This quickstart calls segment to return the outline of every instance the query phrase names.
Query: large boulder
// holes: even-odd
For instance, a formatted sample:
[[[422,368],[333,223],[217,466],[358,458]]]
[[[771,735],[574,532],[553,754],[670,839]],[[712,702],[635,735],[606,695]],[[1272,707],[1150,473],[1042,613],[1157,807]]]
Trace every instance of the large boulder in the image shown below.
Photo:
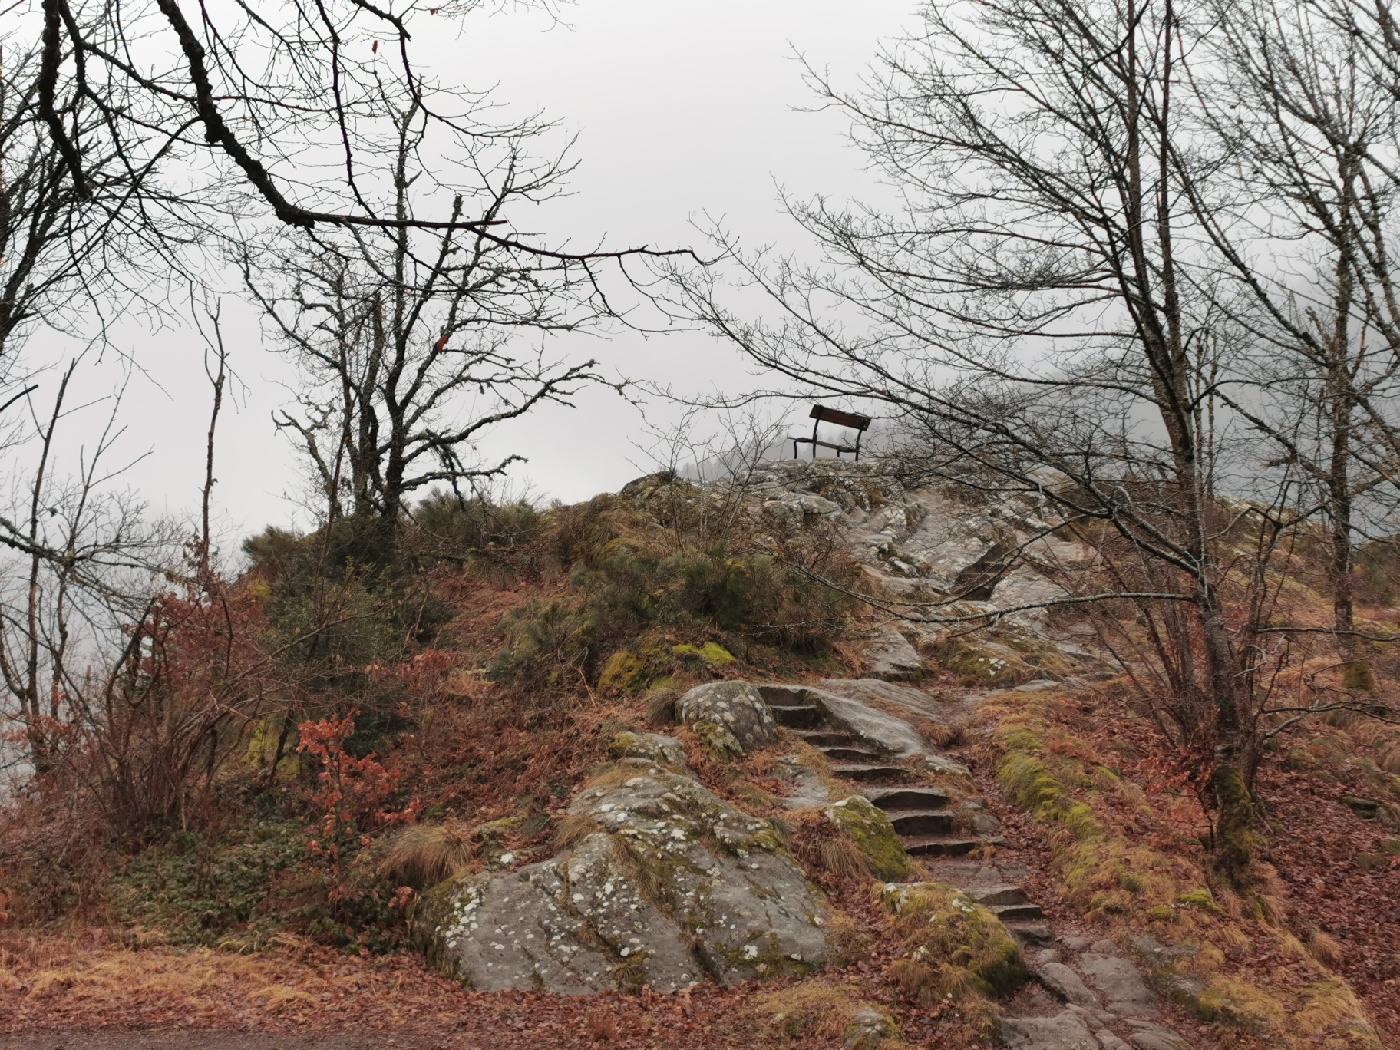
[[[509,872],[480,875],[445,884],[428,893],[415,916],[415,930],[433,964],[477,990],[537,989],[564,994],[589,994],[615,989],[673,991],[710,979],[725,985],[751,978],[808,972],[826,958],[822,901],[784,850],[772,824],[748,816],[716,797],[690,776],[632,758],[615,764],[570,804],[568,820],[573,847],[557,857]]]
[[[683,695],[677,703],[677,712],[682,723],[692,729],[712,751],[724,755],[735,756],[747,753],[772,743],[777,738],[777,724],[771,711],[756,687],[744,682],[726,681],[708,683],[695,687]]]

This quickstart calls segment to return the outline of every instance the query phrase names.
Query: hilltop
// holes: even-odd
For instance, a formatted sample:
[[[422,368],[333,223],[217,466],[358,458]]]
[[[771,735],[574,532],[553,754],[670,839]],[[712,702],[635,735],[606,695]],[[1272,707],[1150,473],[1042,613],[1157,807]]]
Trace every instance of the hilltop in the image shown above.
[[[1,880],[0,1031],[164,1028],[296,1033],[379,1030],[410,1046],[1011,1046],[1015,1048],[1381,1047],[1400,1019],[1400,732],[1394,724],[1400,658],[1380,644],[1369,659],[1374,680],[1360,699],[1320,644],[1274,684],[1292,698],[1269,723],[1254,789],[1262,813],[1248,885],[1223,877],[1212,858],[1212,821],[1189,749],[1166,732],[1160,688],[1135,655],[1153,642],[1130,602],[1080,604],[1087,582],[1124,569],[1106,540],[1062,527],[1043,495],[978,499],[905,459],[764,463],[709,486],[661,473],[574,507],[435,502],[418,508],[404,541],[415,571],[390,589],[345,558],[328,584],[324,553],[338,537],[268,532],[248,543],[251,562],[230,603],[271,650],[299,635],[313,606],[338,608],[331,650],[299,655],[306,680],[268,684],[299,704],[249,724],[203,805],[172,831],[111,838],[78,826],[36,792],[9,814]],[[1324,570],[1302,549],[1282,586],[1291,616],[1325,615]],[[1383,564],[1360,570],[1361,618],[1382,635],[1400,625]]]

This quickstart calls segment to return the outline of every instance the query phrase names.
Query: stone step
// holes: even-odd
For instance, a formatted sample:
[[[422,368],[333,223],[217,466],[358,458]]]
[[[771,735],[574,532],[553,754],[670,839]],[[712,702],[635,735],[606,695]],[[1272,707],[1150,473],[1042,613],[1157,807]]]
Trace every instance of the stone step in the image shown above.
[[[877,763],[882,761],[884,756],[880,753],[857,747],[837,745],[827,745],[818,747],[830,759],[834,761],[844,761],[860,763]]]
[[[1053,931],[1048,923],[1040,920],[1011,920],[1003,922],[1009,932],[1024,946],[1051,946],[1054,942]]]
[[[771,683],[758,686],[758,691],[769,707],[774,709],[782,707],[807,706],[811,704],[807,689],[799,685],[786,685]]]
[[[1011,924],[1019,922],[1034,922],[1043,921],[1045,917],[1043,912],[1038,905],[1028,901],[1023,903],[988,906],[991,911],[1005,924]]]
[[[847,732],[831,730],[823,727],[814,729],[802,729],[794,730],[795,735],[804,742],[815,747],[834,746],[846,746],[856,743],[853,735]]]
[[[977,902],[989,908],[1022,905],[1030,903],[1029,899],[1024,890],[1018,886],[1007,885],[974,890],[964,890]]]
[[[948,796],[943,792],[933,788],[892,786],[883,788],[870,788],[863,792],[866,798],[888,814],[935,809],[945,805],[949,802]]]
[[[822,725],[824,721],[824,711],[819,707],[815,705],[770,706],[774,717],[779,724],[789,728],[815,728]]]
[[[987,845],[995,845],[1002,840],[993,838],[967,838],[955,835],[930,835],[906,839],[904,843],[907,853],[916,856],[960,856]]]
[[[832,764],[831,771],[834,775],[846,779],[865,782],[899,780],[909,776],[909,771],[899,766],[882,763],[863,763],[851,762]]]
[[[955,813],[946,809],[925,809],[919,810],[896,811],[890,814],[890,820],[896,832],[903,836],[947,835],[953,832],[955,825]]]

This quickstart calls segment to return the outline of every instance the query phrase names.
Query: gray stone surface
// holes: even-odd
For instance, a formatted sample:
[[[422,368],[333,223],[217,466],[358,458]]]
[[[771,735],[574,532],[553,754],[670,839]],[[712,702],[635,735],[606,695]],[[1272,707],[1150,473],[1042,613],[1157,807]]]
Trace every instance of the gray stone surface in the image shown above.
[[[1008,1018],[1001,1022],[1002,1042],[1013,1050],[1102,1050],[1089,1025],[1079,1013],[1068,1009],[1052,1015]]]
[[[744,682],[708,682],[690,690],[677,701],[677,712],[683,724],[692,728],[710,748],[722,753],[743,754],[765,746],[777,738],[777,725],[771,712],[756,687]]]
[[[615,759],[635,759],[662,767],[680,771],[686,767],[686,756],[683,746],[673,737],[648,732],[624,731],[615,735],[609,745],[609,756]]]
[[[800,686],[763,686],[764,691],[779,689],[822,707],[832,722],[850,732],[863,742],[896,757],[902,758],[919,756],[932,771],[960,776],[969,774],[966,766],[929,748],[921,735],[909,722],[870,703],[865,697],[875,695],[863,679],[848,683],[838,680],[829,680],[820,687]]]
[[[1067,1002],[1084,1007],[1098,1007],[1098,999],[1075,971],[1063,963],[1052,961],[1038,966],[1035,971],[1036,975],[1052,994]]]
[[[597,786],[583,790],[570,806],[570,817],[587,831],[577,846],[558,857],[510,872],[479,875],[431,891],[414,923],[434,965],[478,990],[539,989],[566,995],[649,986],[662,991],[678,990],[712,976],[723,985],[754,977],[809,971],[825,959],[824,906],[795,863],[783,852],[773,827],[726,804],[689,776],[654,769],[627,776],[639,764],[632,760],[618,763]]]
[[[1152,1012],[1156,1005],[1156,1000],[1137,967],[1123,957],[1094,951],[1080,956],[1075,965],[1089,985],[1101,995],[1108,1009],[1115,1013],[1128,1016]]]
[[[897,630],[890,626],[882,626],[870,634],[863,657],[866,673],[888,679],[906,679],[918,677],[924,670],[923,659],[911,643]]]
[[[560,994],[584,994],[608,987],[613,961],[606,953],[588,945],[588,924],[566,905],[566,885],[555,863],[540,863],[505,874],[472,880],[455,893],[441,924],[430,933],[429,958],[439,968],[477,990],[491,992],[542,986]]]
[[[782,800],[784,806],[790,809],[805,809],[824,805],[832,800],[832,792],[825,781],[793,756],[783,756],[775,768],[776,775],[790,785],[790,789]]]
[[[839,515],[843,508],[833,501],[813,493],[789,491],[778,491],[762,501],[761,508],[764,515],[788,526],[800,526]]]
[[[872,1006],[862,1006],[856,1010],[843,1036],[843,1043],[850,1050],[878,1050],[886,1040],[897,1038],[899,1033],[893,1019],[885,1012]]]
[[[860,701],[870,706],[889,705],[921,718],[939,720],[948,714],[952,705],[922,689],[911,685],[874,678],[823,679],[819,684],[822,689],[833,694]]]
[[[1129,1042],[1139,1050],[1190,1050],[1190,1045],[1184,1038],[1169,1030],[1154,1025],[1147,1027],[1139,1028],[1130,1035]]]

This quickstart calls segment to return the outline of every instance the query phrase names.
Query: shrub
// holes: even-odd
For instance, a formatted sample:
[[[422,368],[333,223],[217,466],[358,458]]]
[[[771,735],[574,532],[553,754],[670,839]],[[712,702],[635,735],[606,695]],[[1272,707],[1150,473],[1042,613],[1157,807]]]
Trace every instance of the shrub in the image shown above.
[[[133,856],[111,882],[111,905],[122,922],[157,931],[169,944],[210,945],[230,942],[255,945],[270,938],[290,916],[278,913],[279,897],[273,887],[307,860],[306,842],[302,826],[291,822],[258,821],[213,839],[189,832],[176,833],[166,842],[148,848]],[[282,906],[291,907],[283,898]]]
[[[493,678],[518,684],[557,685],[569,674],[581,672],[590,683],[599,683],[606,662],[649,628],[665,628],[698,635],[718,629],[801,653],[814,654],[825,650],[849,612],[851,600],[807,576],[789,572],[767,555],[728,555],[689,551],[663,557],[616,538],[570,574],[571,598],[530,607],[516,617],[510,628],[510,641],[490,667]],[[723,662],[724,646],[711,642],[690,653],[674,646],[663,664],[694,654],[704,664]],[[622,686],[633,679],[631,662],[620,656],[610,677]],[[656,670],[652,678],[665,677],[666,667],[642,660],[635,671]]]
[[[459,498],[449,493],[438,493],[423,499],[413,510],[411,516],[412,527],[406,531],[403,542],[405,553],[417,562],[444,559],[459,561],[473,555],[502,557],[529,547],[542,537],[545,526],[545,518],[536,507],[524,500],[496,502],[488,497]]]

